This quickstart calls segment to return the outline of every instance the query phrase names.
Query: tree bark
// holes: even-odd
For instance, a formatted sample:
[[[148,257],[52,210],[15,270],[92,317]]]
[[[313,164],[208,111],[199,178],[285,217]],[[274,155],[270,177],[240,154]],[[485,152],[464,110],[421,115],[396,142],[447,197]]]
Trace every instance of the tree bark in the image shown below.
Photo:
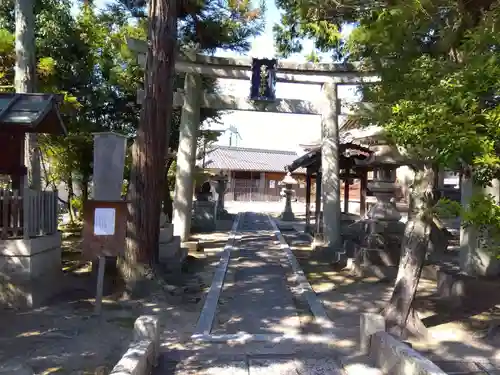
[[[391,298],[383,313],[385,317],[388,330],[403,337],[407,332],[421,337],[426,335],[425,327],[412,307],[429,244],[432,220],[429,209],[434,200],[432,195],[434,176],[432,168],[425,167],[417,171],[411,192],[413,212],[409,213],[410,217],[406,225],[401,252],[401,257],[397,276]]]
[[[15,70],[15,89],[16,93],[34,93],[36,85],[36,67],[35,44],[35,38],[34,31],[35,27],[34,8],[34,0],[15,0],[15,37],[16,41],[15,46],[16,59]],[[25,153],[24,157],[28,172],[28,178],[31,188],[38,191],[41,191],[41,177],[40,154],[38,146],[37,135],[31,133],[26,135],[25,146],[24,145]]]
[[[132,160],[130,182],[126,248],[124,256],[120,261],[120,270],[130,291],[147,274],[158,260],[159,218],[161,210],[162,193],[164,189],[164,172],[166,150],[172,113],[174,66],[174,54],[177,38],[176,2],[165,0],[150,0],[148,10],[148,41],[149,45],[145,75],[145,96],[140,116],[140,122],[135,141],[132,147]]]
[[[83,179],[81,182],[81,188],[82,200],[82,204],[84,204],[88,201],[89,197],[89,180],[87,179]]]
[[[68,195],[67,206],[70,217],[70,223],[74,225],[75,219],[75,217],[73,209],[72,199],[74,198],[73,179],[71,175],[70,174],[65,182],[67,186]]]
[[[165,175],[164,177],[166,182],[164,191],[163,204],[163,213],[167,216],[169,221],[171,222],[172,218],[173,210],[173,201],[171,196],[171,192],[167,181],[169,171],[173,163],[174,159],[173,157],[169,157],[166,164],[165,169]]]

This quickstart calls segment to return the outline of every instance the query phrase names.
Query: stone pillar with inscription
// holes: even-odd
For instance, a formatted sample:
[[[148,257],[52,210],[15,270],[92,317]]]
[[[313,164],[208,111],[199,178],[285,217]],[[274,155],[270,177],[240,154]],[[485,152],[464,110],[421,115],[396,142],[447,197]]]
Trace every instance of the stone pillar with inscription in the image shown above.
[[[500,273],[500,261],[488,248],[494,246],[498,246],[498,244],[494,244],[489,235],[487,228],[478,229],[471,226],[461,227],[460,234],[460,259],[461,267],[467,274],[478,276],[498,276]],[[463,177],[461,183],[461,202],[463,207],[467,207],[472,196],[476,193],[491,194],[499,203],[500,199],[500,182],[497,178],[491,182],[491,186],[484,188],[475,185],[472,178]]]
[[[122,191],[124,176],[124,168],[125,162],[127,137],[121,134],[113,132],[103,132],[99,133],[94,133],[93,177],[92,198],[99,201],[116,201],[121,200]],[[113,267],[116,258],[112,257],[106,257],[106,267]],[[98,260],[92,261],[92,271],[97,273]]]
[[[120,201],[122,194],[127,137],[118,133],[110,132],[94,133],[93,179],[93,185],[92,196],[94,201]],[[95,314],[100,314],[104,284],[104,276],[105,268],[114,266],[116,257],[106,256],[100,254],[98,260],[92,260],[92,271],[97,273],[97,288],[95,310]],[[93,220],[92,222],[95,228],[97,225]],[[115,230],[113,226],[113,235]],[[85,225],[90,225],[86,222]]]
[[[102,201],[105,200],[121,200],[124,175],[124,170],[126,150],[126,145],[127,137],[118,133],[110,132],[94,133],[94,155],[93,178],[93,199]]]

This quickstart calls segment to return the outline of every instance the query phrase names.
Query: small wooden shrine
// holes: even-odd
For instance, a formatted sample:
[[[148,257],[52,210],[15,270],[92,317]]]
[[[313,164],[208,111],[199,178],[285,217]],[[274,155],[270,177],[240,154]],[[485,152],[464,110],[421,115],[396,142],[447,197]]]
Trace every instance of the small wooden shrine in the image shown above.
[[[362,168],[356,167],[356,161],[368,160],[372,152],[369,148],[353,143],[347,142],[339,144],[339,157],[341,174],[339,178],[344,181],[345,186],[344,191],[344,211],[348,212],[349,192],[349,186],[353,179],[360,179],[361,183],[360,202],[361,215],[365,214],[367,186],[367,178],[368,168]],[[290,172],[292,172],[299,168],[305,168],[307,172],[306,177],[306,229],[310,230],[311,212],[310,208],[312,179],[315,176],[316,184],[316,192],[315,213],[316,231],[321,232],[321,198],[322,194],[321,177],[321,145],[315,145],[305,154],[285,168]]]
[[[30,191],[23,184],[27,171],[24,159],[25,137],[26,133],[39,133],[57,135],[66,135],[66,130],[60,115],[58,106],[60,95],[27,93],[20,94],[14,93],[0,93],[0,175],[9,175],[11,180],[11,188],[0,190],[1,201],[0,210],[0,238],[4,239],[28,233],[35,235],[54,230],[57,223],[57,216],[53,209],[57,204],[56,193],[51,192],[38,192]],[[45,211],[45,204],[37,204],[44,201],[48,205],[52,206]],[[35,212],[41,207],[44,212]],[[29,213],[31,207],[34,211]],[[51,217],[44,218],[47,214]],[[32,229],[26,228],[27,224]],[[26,197],[29,192],[30,198]],[[33,208],[29,203],[33,203]],[[49,197],[50,193],[54,195]]]
[[[23,161],[25,133],[40,133],[62,135],[66,134],[66,130],[64,126],[57,107],[57,96],[45,94],[30,94],[0,93],[0,174],[6,175],[10,175],[13,182],[17,185],[19,180],[26,174],[26,168]]]

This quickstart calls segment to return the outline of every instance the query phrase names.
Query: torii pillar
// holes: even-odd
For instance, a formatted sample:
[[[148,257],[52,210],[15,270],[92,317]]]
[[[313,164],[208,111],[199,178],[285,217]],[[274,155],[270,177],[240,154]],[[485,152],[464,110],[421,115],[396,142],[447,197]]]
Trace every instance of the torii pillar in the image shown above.
[[[337,83],[325,83],[322,87],[321,128],[322,135],[321,158],[322,180],[321,178],[323,205],[323,242],[321,246],[335,261],[339,261],[342,249],[341,238],[341,218],[340,195],[340,184],[339,175],[340,171],[339,160],[339,141],[338,111],[337,107],[338,99]]]
[[[198,129],[200,122],[200,106],[202,89],[201,84],[201,76],[198,74],[186,74],[184,88],[184,103],[181,116],[179,146],[177,156],[176,176],[174,197],[173,204],[173,216],[172,221],[174,228],[174,234],[180,237],[182,243],[188,241],[190,236],[193,198],[195,165],[196,159]]]

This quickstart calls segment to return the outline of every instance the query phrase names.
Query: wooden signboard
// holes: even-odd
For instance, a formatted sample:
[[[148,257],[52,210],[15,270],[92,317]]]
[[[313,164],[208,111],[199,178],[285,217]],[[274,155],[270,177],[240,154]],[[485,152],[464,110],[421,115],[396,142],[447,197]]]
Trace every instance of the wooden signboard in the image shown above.
[[[127,212],[127,201],[102,201],[90,200],[85,203],[83,215],[84,222],[83,231],[83,257],[87,260],[92,260],[106,256],[114,257],[123,253],[125,245]]]

